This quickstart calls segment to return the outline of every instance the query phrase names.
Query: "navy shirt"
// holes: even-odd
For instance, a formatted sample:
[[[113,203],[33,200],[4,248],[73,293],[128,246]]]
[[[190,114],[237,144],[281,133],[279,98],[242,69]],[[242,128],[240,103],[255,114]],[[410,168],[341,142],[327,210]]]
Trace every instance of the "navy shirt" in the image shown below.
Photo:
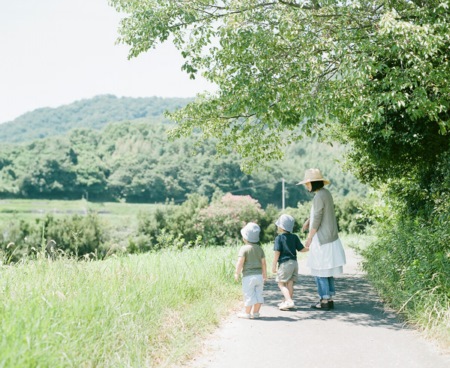
[[[279,251],[280,255],[278,261],[278,265],[279,265],[289,260],[297,260],[297,251],[301,251],[304,247],[299,238],[296,234],[288,233],[283,233],[278,235],[275,239],[274,247],[274,251]]]

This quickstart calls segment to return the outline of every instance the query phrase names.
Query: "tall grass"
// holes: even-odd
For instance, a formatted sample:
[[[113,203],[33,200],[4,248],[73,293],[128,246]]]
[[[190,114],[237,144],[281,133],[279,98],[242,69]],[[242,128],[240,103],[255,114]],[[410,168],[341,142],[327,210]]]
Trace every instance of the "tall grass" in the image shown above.
[[[368,248],[363,251],[364,260],[363,267],[372,283],[386,302],[400,313],[408,323],[413,324],[421,329],[429,336],[435,339],[445,349],[450,349],[450,229],[446,223],[439,223],[425,226],[422,222],[404,220],[390,226],[384,225],[380,230],[376,239]]]
[[[199,248],[182,251],[165,250],[161,252],[110,259],[103,261],[79,262],[69,259],[51,261],[42,258],[32,262],[23,262],[11,267],[3,266],[0,270],[0,367],[157,367],[169,365],[184,359],[194,352],[202,336],[213,328],[224,314],[240,297],[240,286],[233,281],[234,262],[237,254],[237,247],[217,248]]]

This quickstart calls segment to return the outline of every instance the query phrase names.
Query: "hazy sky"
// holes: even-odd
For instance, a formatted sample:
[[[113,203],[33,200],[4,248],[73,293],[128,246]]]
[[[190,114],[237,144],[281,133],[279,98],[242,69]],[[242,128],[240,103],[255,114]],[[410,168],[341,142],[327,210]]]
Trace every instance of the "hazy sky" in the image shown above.
[[[128,46],[115,44],[120,16],[109,4],[107,0],[0,0],[0,123],[10,121],[24,113],[42,107],[55,107],[101,94],[113,94],[117,96],[142,97],[160,96],[165,97],[190,97],[212,87],[202,79],[192,81],[181,69],[182,58],[171,44],[164,44],[131,60],[127,60]]]

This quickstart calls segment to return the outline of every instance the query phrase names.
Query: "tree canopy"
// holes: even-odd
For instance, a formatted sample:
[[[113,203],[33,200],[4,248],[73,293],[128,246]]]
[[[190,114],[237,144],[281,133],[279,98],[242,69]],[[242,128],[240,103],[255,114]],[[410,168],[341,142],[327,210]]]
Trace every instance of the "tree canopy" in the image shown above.
[[[345,142],[351,146],[348,163],[359,179],[372,185],[408,178],[410,199],[414,199],[418,189],[446,179],[434,168],[448,161],[450,117],[449,113],[450,99],[449,74],[450,22],[449,0],[238,0],[194,0],[190,1],[154,0],[139,2],[124,0],[110,0],[111,4],[125,15],[120,26],[120,41],[130,46],[130,58],[154,48],[158,43],[170,40],[176,45],[185,59],[183,69],[194,78],[199,73],[219,87],[216,93],[205,93],[181,110],[171,115],[180,125],[172,132],[175,137],[189,135],[198,128],[205,138],[214,137],[219,140],[218,149],[222,152],[237,151],[243,158],[243,167],[249,169],[256,167],[267,159],[280,157],[283,146],[306,135],[315,135],[324,140]]]

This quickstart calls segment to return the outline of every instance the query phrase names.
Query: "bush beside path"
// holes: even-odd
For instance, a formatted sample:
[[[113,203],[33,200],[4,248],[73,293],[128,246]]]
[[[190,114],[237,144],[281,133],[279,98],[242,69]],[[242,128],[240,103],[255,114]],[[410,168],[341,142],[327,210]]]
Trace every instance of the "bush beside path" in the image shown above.
[[[288,367],[379,368],[403,367],[414,368],[450,368],[450,355],[447,350],[440,349],[412,328],[405,326],[393,312],[386,309],[359,269],[359,257],[350,249],[346,249],[348,263],[344,269],[345,274],[336,281],[337,292],[334,311],[317,311],[310,308],[311,304],[317,301],[316,289],[313,278],[309,274],[304,259],[300,263],[300,275],[294,294],[296,309],[291,311],[281,311],[276,307],[282,297],[274,279],[267,280],[265,291],[265,304],[261,310],[262,318],[258,320],[239,320],[234,313],[223,322],[220,328],[205,341],[203,350],[196,358],[181,366],[188,368],[243,368]]]

